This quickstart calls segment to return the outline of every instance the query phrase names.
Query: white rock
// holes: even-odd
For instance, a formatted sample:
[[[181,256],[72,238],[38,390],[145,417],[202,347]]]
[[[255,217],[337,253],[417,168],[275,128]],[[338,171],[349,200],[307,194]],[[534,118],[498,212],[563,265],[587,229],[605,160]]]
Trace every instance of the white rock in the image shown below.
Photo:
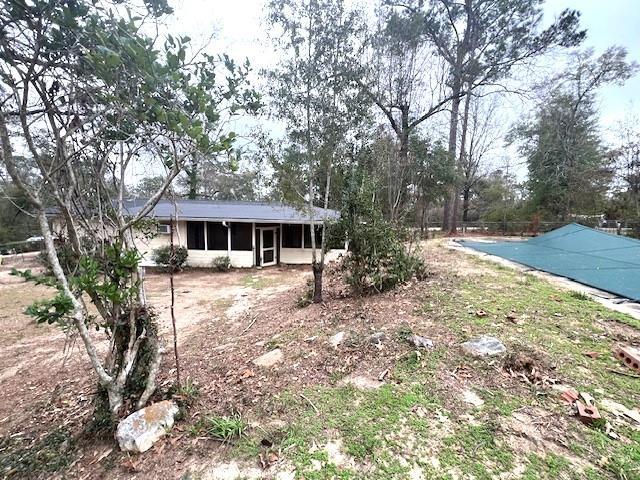
[[[433,348],[434,345],[432,340],[418,335],[411,335],[407,340],[413,345],[417,348]]]
[[[506,348],[498,338],[484,335],[480,337],[469,341],[462,344],[462,348],[468,353],[472,355],[481,357],[484,356],[489,356],[498,355],[506,352]]]
[[[384,385],[384,382],[364,376],[352,374],[342,379],[337,383],[340,385],[351,385],[359,389],[364,390],[374,390],[379,388]]]
[[[279,363],[283,361],[284,357],[281,349],[277,348],[268,352],[253,360],[252,363],[258,366],[269,368],[274,366]]]
[[[337,348],[344,340],[345,336],[345,332],[341,331],[336,334],[329,339],[329,343],[335,348]]]
[[[178,407],[173,401],[166,400],[154,404],[133,413],[121,421],[118,426],[116,434],[116,438],[121,450],[140,453],[144,452],[151,448],[155,442],[167,433],[172,427],[174,423],[174,417],[179,411]]]
[[[476,407],[480,407],[484,404],[484,400],[478,396],[475,392],[472,391],[467,389],[462,392],[463,401],[472,405]]]

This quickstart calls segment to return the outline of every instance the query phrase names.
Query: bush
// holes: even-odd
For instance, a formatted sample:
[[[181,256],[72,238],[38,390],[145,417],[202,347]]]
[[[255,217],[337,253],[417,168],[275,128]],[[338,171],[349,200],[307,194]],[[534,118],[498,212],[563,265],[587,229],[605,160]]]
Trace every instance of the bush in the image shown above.
[[[347,283],[358,293],[383,292],[408,281],[414,277],[422,278],[425,273],[425,264],[415,251],[410,251],[403,241],[402,230],[386,221],[383,217],[380,209],[374,200],[375,185],[364,175],[357,175],[350,178],[346,188],[341,219],[337,230],[342,230],[349,240],[349,251],[343,263]]]
[[[153,259],[155,263],[163,267],[168,271],[171,269],[175,272],[177,271],[181,271],[185,265],[188,255],[188,250],[182,246],[175,246],[174,248],[173,259],[172,257],[171,246],[167,245],[154,250],[153,255]]]
[[[212,270],[219,272],[228,272],[231,268],[231,262],[228,256],[222,257],[217,257],[213,259],[212,264]]]
[[[409,252],[406,248],[392,232],[385,243],[366,242],[359,248],[350,251],[344,260],[343,267],[346,272],[346,282],[358,293],[382,292],[393,288],[400,284],[406,283],[414,277],[423,278],[426,270],[423,260],[415,254],[418,252]],[[359,236],[366,238],[370,232],[365,231]]]
[[[304,292],[297,298],[296,304],[299,308],[303,308],[308,306],[312,303],[313,299],[314,287],[314,281],[312,278],[307,281]]]

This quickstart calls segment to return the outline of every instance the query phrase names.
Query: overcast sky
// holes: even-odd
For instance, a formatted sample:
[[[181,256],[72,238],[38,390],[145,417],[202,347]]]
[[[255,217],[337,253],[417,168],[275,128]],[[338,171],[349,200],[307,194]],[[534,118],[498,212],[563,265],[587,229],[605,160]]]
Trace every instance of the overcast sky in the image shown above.
[[[214,38],[210,49],[211,53],[226,53],[238,60],[248,58],[256,71],[274,64],[278,60],[268,40],[264,6],[267,0],[172,0],[175,13],[169,26],[172,33],[190,35],[196,44],[203,43],[213,34]],[[612,44],[627,47],[630,59],[640,62],[640,0],[547,0],[544,8],[546,24],[550,23],[556,15],[566,8],[578,9],[582,14],[581,21],[582,27],[587,29],[588,35],[583,47],[593,47],[598,55]],[[640,76],[635,76],[623,86],[614,85],[603,88],[599,94],[602,132],[605,139],[614,141],[616,124],[630,112],[640,113],[640,102],[637,98],[640,91]],[[522,114],[526,114],[533,104],[523,103],[522,99],[507,99],[502,115],[505,131]],[[500,144],[497,157],[514,157],[516,148],[506,149]],[[272,123],[266,123],[267,128],[278,134],[282,130]],[[358,4],[373,7],[377,2],[353,1]],[[523,162],[515,162],[520,165],[518,176],[524,175]],[[265,119],[260,120],[265,126]]]

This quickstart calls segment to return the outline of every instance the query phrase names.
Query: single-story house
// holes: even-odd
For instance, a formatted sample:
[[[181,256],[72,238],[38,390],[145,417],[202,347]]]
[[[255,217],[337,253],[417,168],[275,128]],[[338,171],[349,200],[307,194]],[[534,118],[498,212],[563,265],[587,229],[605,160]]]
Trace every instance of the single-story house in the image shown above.
[[[210,267],[215,258],[228,256],[233,267],[264,267],[279,264],[310,264],[312,259],[310,213],[287,205],[275,203],[181,199],[175,201],[161,200],[147,216],[158,221],[158,234],[152,238],[138,238],[138,247],[144,256],[144,262],[148,265],[153,264],[153,250],[170,243],[171,228],[174,229],[174,244],[188,249],[187,265],[195,267]],[[322,220],[333,222],[339,218],[339,212],[315,207],[313,214],[317,249],[320,245]],[[133,215],[144,206],[146,199],[127,200],[125,207]],[[334,260],[345,251],[345,245],[327,250],[327,260]]]

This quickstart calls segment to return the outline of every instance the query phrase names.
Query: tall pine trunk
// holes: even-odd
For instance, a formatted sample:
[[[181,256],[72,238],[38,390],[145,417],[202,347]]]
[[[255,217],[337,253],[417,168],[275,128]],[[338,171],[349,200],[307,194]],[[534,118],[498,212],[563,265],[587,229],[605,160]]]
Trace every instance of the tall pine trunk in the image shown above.
[[[452,101],[449,128],[448,155],[451,162],[455,162],[457,149],[457,137],[460,100],[459,96],[455,96]],[[445,197],[443,215],[442,231],[447,232],[451,231],[455,199],[457,195],[457,188],[455,184],[449,189],[448,195]],[[459,93],[461,88],[460,81],[454,83],[454,88],[457,88],[457,92]]]

